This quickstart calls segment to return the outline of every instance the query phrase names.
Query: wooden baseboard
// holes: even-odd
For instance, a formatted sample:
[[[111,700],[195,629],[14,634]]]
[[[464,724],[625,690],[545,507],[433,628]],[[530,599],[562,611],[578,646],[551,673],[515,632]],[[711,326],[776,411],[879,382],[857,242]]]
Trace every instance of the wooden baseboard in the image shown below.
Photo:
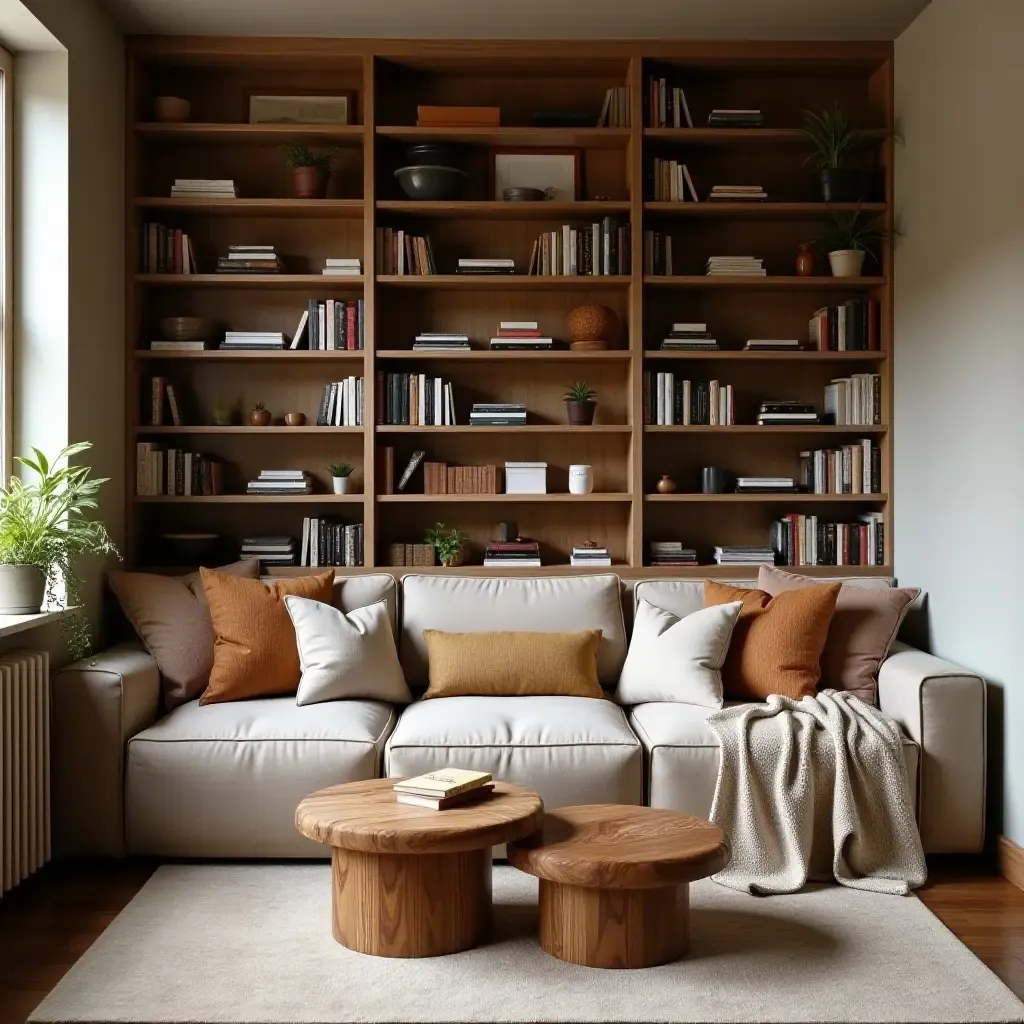
[[[997,858],[999,871],[1002,876],[1019,888],[1024,889],[1024,849],[1006,837],[1001,835],[997,839]]]

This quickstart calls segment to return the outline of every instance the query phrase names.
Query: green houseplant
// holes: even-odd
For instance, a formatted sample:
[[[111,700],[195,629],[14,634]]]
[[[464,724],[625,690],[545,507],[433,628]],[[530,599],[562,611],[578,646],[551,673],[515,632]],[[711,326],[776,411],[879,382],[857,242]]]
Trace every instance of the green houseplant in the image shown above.
[[[304,199],[325,199],[336,149],[332,149],[316,153],[303,143],[294,143],[285,147],[288,160],[292,168],[293,184],[296,197]]]
[[[877,248],[885,236],[884,232],[871,224],[870,219],[858,211],[833,215],[827,232],[823,240],[826,246],[833,277],[858,277],[862,275],[865,258],[869,255],[877,262]]]
[[[65,447],[51,463],[40,450],[33,448],[34,458],[17,457],[17,461],[36,476],[27,482],[13,476],[7,487],[0,487],[0,613],[38,613],[45,597],[49,605],[70,609],[64,623],[70,654],[76,660],[89,652],[90,640],[87,623],[79,607],[84,583],[74,567],[76,559],[85,554],[95,555],[118,554],[102,522],[87,518],[86,513],[97,507],[96,495],[107,478],[90,478],[91,467],[67,465],[69,460],[93,446],[84,442]]]
[[[832,108],[818,113],[806,109],[802,111],[803,131],[813,148],[805,162],[816,162],[819,167],[822,197],[825,202],[856,202],[864,197],[865,177],[859,170],[850,166],[850,157],[863,142],[865,136],[856,132],[836,102]]]
[[[570,385],[563,396],[566,406],[569,425],[591,425],[594,421],[596,409],[596,393],[583,381],[578,381]]]
[[[329,469],[331,473],[333,486],[333,492],[336,494],[348,494],[351,478],[354,468],[351,464],[343,462],[330,464]]]
[[[447,568],[456,567],[462,564],[464,544],[468,538],[467,534],[455,528],[447,528],[443,522],[437,522],[434,527],[427,530],[425,535],[424,542],[434,547],[441,565]]]

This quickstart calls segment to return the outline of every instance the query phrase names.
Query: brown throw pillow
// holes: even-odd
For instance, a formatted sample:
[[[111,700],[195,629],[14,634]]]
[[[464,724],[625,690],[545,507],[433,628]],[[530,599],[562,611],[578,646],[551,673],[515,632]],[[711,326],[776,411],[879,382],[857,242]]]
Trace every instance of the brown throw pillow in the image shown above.
[[[554,695],[599,698],[605,697],[597,675],[597,654],[602,634],[600,629],[564,633],[520,631],[456,633],[428,629],[423,631],[428,653],[429,685],[423,699],[466,695],[497,696]]]
[[[725,699],[763,701],[773,693],[797,699],[815,694],[820,677],[820,660],[840,589],[839,583],[810,586],[773,597],[761,590],[733,587],[710,580],[704,580],[705,606],[741,601],[744,605],[736,625],[722,672]]]
[[[850,692],[870,704],[877,704],[877,675],[881,663],[885,658],[910,607],[920,594],[918,588],[870,588],[842,583],[821,659],[821,685]],[[806,578],[763,565],[759,571],[758,587],[772,596],[813,586]]]
[[[245,580],[201,568],[200,573],[208,602],[215,635],[214,662],[208,686],[200,699],[201,704],[224,702],[296,693],[300,677],[300,665],[294,628],[284,602],[285,595],[294,595],[331,604],[334,571],[264,584],[258,580]]]
[[[169,710],[198,697],[207,686],[214,659],[214,634],[204,590],[198,572],[177,578],[154,574],[114,571],[109,574],[108,582],[126,617],[159,668],[164,702]],[[221,567],[218,572],[236,577],[254,579],[258,576],[259,562],[248,560]]]

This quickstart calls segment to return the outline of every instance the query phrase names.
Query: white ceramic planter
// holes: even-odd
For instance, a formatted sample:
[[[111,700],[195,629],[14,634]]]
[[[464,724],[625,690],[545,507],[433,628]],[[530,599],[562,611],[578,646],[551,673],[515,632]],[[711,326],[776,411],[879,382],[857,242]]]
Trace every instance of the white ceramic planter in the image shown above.
[[[866,252],[859,249],[848,249],[829,252],[828,256],[833,276],[845,278],[861,276]]]
[[[568,485],[570,493],[578,495],[587,494],[593,492],[593,474],[591,465],[575,464],[569,467]]]
[[[341,495],[350,493],[350,476],[340,477],[332,477],[333,485],[333,493]]]
[[[45,576],[38,567],[30,565],[0,565],[0,614],[35,614],[40,612],[45,592]]]

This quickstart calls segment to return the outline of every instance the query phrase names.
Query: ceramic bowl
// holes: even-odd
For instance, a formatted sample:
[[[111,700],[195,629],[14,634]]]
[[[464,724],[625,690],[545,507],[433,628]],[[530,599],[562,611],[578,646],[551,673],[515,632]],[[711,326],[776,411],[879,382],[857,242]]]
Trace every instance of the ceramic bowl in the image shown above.
[[[459,198],[468,176],[463,170],[450,167],[426,165],[413,165],[396,169],[395,174],[403,191],[410,199],[425,201],[445,201]]]
[[[190,102],[182,98],[173,96],[159,96],[154,99],[154,116],[157,121],[169,123],[185,122],[189,119],[191,111]]]
[[[207,341],[211,339],[214,329],[213,322],[203,317],[185,316],[176,316],[160,319],[160,325],[161,331],[164,339],[174,341]]]
[[[298,412],[289,412],[284,415],[284,421],[287,426],[294,427],[300,427],[305,425],[306,421],[306,417],[304,413]]]
[[[408,146],[405,152],[408,165],[453,166],[455,151],[450,145],[434,142],[426,142]]]

